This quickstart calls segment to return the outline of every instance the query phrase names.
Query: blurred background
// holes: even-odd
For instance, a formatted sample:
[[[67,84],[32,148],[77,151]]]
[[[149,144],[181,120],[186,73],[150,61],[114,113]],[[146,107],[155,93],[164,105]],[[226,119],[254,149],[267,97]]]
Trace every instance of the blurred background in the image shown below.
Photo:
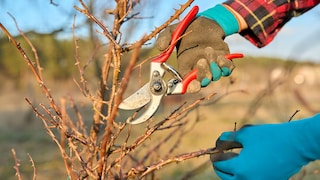
[[[319,96],[320,84],[320,22],[320,5],[303,15],[293,19],[281,30],[272,43],[266,47],[261,49],[255,47],[239,35],[232,35],[225,40],[229,43],[231,52],[240,52],[246,55],[245,59],[235,60],[236,68],[231,77],[223,79],[202,90],[200,94],[165,98],[166,106],[161,108],[158,117],[168,114],[176,107],[184,101],[200,98],[213,92],[217,93],[214,97],[200,105],[194,112],[189,114],[187,118],[193,119],[201,119],[180,144],[180,149],[190,151],[213,146],[215,140],[221,132],[234,129],[234,121],[240,125],[251,123],[287,122],[291,116],[298,110],[293,119],[297,119],[313,115],[320,110]],[[14,0],[0,0],[0,21],[16,39],[30,56],[34,59],[32,50],[21,36],[15,24],[14,18],[19,27],[33,43],[37,50],[46,82],[55,98],[71,97],[78,103],[82,113],[86,120],[91,123],[93,113],[91,104],[82,94],[73,81],[80,77],[75,65],[75,45],[72,36],[78,37],[79,55],[83,62],[91,62],[85,73],[92,92],[97,90],[99,75],[99,69],[104,60],[103,55],[107,41],[97,26],[83,15],[74,9],[74,6],[81,6],[77,0]],[[11,149],[15,149],[20,160],[22,175],[29,180],[33,172],[28,154],[32,156],[37,168],[38,179],[61,177],[67,177],[58,149],[47,134],[42,125],[24,99],[29,98],[34,104],[48,103],[21,56],[1,30],[0,32],[0,179],[15,179],[14,162]],[[184,1],[137,0],[138,5],[133,10],[132,14],[138,15],[124,24],[121,33],[121,43],[133,43],[166,21]],[[160,175],[164,179],[168,177],[182,179],[191,170],[202,170],[194,177],[192,173],[185,179],[216,178],[211,168],[207,165],[202,167],[209,158],[205,157],[189,161],[161,170]],[[107,27],[112,24],[112,19],[109,14],[116,4],[112,1],[85,1],[95,16],[103,21]],[[295,178],[299,179],[319,179],[319,161],[305,167]],[[158,53],[153,47],[154,39],[145,45],[140,58],[145,59]],[[200,6],[200,12],[224,1],[209,1],[197,0],[193,3]],[[131,84],[132,89],[138,88]],[[144,128],[139,126],[137,131]],[[72,28],[74,24],[74,34]]]

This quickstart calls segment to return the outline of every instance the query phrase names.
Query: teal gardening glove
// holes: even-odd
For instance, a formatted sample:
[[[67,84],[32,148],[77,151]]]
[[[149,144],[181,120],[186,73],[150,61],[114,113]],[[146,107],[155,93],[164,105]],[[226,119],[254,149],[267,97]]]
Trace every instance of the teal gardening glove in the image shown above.
[[[234,153],[229,151],[211,155],[211,159],[215,172],[221,179],[226,180],[283,180],[288,179],[293,175],[299,171],[301,167],[314,160],[320,159],[320,114],[319,114],[309,118],[296,121],[279,124],[270,124],[262,125],[246,126],[235,132],[224,132],[219,138],[216,143],[216,148],[222,151],[238,147],[242,149],[239,154]]]
[[[183,77],[195,68],[198,68],[197,80],[192,82],[188,87],[188,92],[198,92],[201,87],[208,86],[210,82],[219,80],[221,76],[229,76],[234,68],[233,62],[223,56],[229,54],[229,50],[228,46],[224,41],[225,37],[238,31],[239,27],[238,23],[234,16],[227,9],[221,5],[217,5],[217,6],[201,13],[198,16],[188,27],[185,32],[186,33],[177,45],[177,55],[179,72]],[[169,45],[172,33],[176,27],[176,25],[172,25],[165,29],[159,36],[156,43],[157,48],[162,51],[166,49]]]

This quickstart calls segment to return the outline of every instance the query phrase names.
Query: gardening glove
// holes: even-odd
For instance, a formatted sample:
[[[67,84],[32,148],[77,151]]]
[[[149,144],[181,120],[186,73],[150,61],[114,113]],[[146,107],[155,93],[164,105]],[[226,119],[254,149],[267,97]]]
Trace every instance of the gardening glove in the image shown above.
[[[216,174],[223,180],[271,180],[283,180],[288,179],[293,175],[299,171],[301,167],[314,160],[320,159],[320,114],[313,117],[297,121],[278,124],[268,124],[262,125],[246,126],[235,132],[224,132],[218,139],[215,147],[221,151],[221,153],[211,155],[210,159],[211,159]],[[234,148],[242,148],[239,154],[230,151],[222,152]]]
[[[233,14],[222,5],[219,5],[215,7],[199,14],[198,17],[193,20],[187,28],[181,40],[177,44],[176,49],[177,47],[178,71],[183,77],[195,68],[198,68],[197,80],[191,82],[188,88],[187,92],[198,92],[201,87],[208,86],[210,82],[219,80],[221,76],[229,76],[234,68],[234,66],[231,60],[225,58],[225,55],[229,54],[229,50],[228,46],[224,41],[225,37],[238,31],[239,29],[238,23]],[[155,44],[157,48],[162,51],[168,48],[171,39],[171,35],[178,24],[167,27],[159,36]]]

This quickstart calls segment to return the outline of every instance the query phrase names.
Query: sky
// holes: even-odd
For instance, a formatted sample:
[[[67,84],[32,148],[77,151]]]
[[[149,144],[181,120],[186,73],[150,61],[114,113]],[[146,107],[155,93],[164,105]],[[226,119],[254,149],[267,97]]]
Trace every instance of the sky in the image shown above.
[[[240,52],[246,55],[278,57],[286,59],[304,60],[320,62],[320,5],[314,8],[301,16],[294,18],[288,23],[284,27],[278,34],[274,40],[267,46],[263,48],[258,48],[254,46],[238,34],[227,37],[226,41],[229,45],[231,52]],[[81,25],[87,18],[72,7],[79,4],[77,0],[53,0],[58,6],[51,5],[49,0],[0,0],[0,21],[13,35],[17,35],[18,32],[12,19],[8,14],[9,13],[15,17],[21,30],[25,32],[32,30],[42,33],[46,33],[64,26],[64,32],[59,35],[63,38],[70,37],[74,15],[76,15],[76,24]],[[179,4],[186,2],[181,0],[163,2],[158,6],[148,6],[148,8],[144,8],[140,14],[143,18],[139,20],[141,23],[137,30],[132,35],[132,41],[137,40],[141,37],[160,25],[174,13],[173,8],[179,8]],[[211,0],[195,0],[193,5],[199,5],[201,11],[202,11],[224,1],[220,0],[213,1]],[[77,36],[86,36],[89,32],[84,28],[77,30]],[[158,0],[140,0],[142,4],[138,5],[142,7],[147,3],[155,2]],[[98,5],[100,8],[108,7],[112,8],[113,3]]]

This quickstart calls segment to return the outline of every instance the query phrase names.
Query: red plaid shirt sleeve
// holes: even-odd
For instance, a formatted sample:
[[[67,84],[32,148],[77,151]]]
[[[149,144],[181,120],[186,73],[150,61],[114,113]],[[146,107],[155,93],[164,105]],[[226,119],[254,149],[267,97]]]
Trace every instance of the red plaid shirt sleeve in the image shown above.
[[[229,0],[224,3],[236,11],[244,18],[247,23],[249,28],[241,33],[241,35],[248,39],[251,42],[258,47],[262,47],[265,46],[272,41],[275,36],[284,25],[287,22],[293,17],[298,16],[309,10],[315,6],[320,3],[320,0],[262,0]]]

